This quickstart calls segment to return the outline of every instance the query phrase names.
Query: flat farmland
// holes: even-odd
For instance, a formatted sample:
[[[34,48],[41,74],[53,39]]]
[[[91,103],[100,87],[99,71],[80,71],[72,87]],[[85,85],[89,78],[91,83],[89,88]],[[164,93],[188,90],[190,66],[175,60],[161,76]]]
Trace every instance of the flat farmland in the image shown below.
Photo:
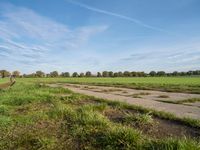
[[[191,93],[195,93],[200,94],[200,77],[134,77],[126,78],[128,77],[114,78],[99,78],[92,77],[88,78],[30,78],[20,79],[23,80],[33,82],[53,82],[58,83],[56,82],[64,83],[85,84],[94,85],[111,86],[128,88],[146,90],[155,90],[159,91],[176,92]]]

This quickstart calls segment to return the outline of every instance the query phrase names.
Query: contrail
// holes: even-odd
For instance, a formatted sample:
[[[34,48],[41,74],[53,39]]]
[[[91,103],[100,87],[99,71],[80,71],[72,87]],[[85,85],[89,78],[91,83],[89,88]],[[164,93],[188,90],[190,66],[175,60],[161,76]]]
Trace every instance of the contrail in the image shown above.
[[[97,8],[91,6],[75,1],[69,0],[65,0],[70,3],[86,9],[96,12],[107,15],[112,16],[125,20],[135,23],[146,28],[147,28],[158,31],[165,32],[169,32],[165,30],[160,28],[149,25],[137,19],[133,18],[123,15],[112,12]]]

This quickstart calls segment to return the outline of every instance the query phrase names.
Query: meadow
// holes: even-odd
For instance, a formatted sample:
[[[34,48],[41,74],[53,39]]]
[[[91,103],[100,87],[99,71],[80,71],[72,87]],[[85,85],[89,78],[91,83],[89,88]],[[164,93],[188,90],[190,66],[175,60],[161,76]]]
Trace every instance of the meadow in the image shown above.
[[[119,102],[115,102],[75,93],[67,89],[56,87],[58,88],[52,88],[45,85],[48,82],[75,82],[84,83],[81,81],[87,81],[91,83],[96,83],[97,79],[93,78],[88,79],[84,78],[65,78],[47,79],[17,79],[17,83],[12,87],[8,89],[0,89],[0,149],[4,150],[7,149],[45,149],[49,150],[58,149],[112,149],[138,149],[171,150],[175,149],[186,150],[196,150],[200,149],[199,136],[200,121],[186,118],[182,119],[177,118],[171,114],[150,110]],[[97,80],[104,83],[107,82],[112,83],[111,81],[116,79],[103,78]],[[138,81],[135,79],[120,79],[120,83]],[[200,80],[191,78],[187,80]],[[3,83],[9,80],[8,79],[4,79]],[[184,83],[184,79],[177,82],[181,82]],[[184,135],[179,134],[184,131]]]
[[[36,82],[43,82],[47,83],[54,82],[59,83],[57,82],[64,83],[70,83],[99,85],[121,87],[137,89],[150,90],[154,90],[172,92],[194,93],[200,94],[200,77],[198,76],[196,77],[134,77],[130,78],[126,77],[110,78],[98,78],[94,77],[84,78],[27,78],[19,79],[19,81]]]

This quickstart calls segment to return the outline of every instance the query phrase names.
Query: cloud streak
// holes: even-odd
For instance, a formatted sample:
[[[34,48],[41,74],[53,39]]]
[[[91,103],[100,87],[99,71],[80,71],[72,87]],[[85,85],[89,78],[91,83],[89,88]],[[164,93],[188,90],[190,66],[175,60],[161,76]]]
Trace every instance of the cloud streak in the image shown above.
[[[199,44],[195,42],[191,42],[190,44],[180,44],[182,45],[177,44],[176,47],[172,47],[162,48],[163,47],[151,49],[145,48],[146,50],[141,51],[141,50],[134,51],[136,52],[132,54],[129,54],[129,56],[125,56],[120,59],[116,60],[118,61],[113,62],[112,66],[118,66],[118,67],[126,70],[126,68],[131,68],[134,70],[143,70],[144,67],[146,71],[157,70],[157,71],[161,70],[170,71],[175,71],[175,70],[179,71],[183,71],[183,70],[187,71],[193,69],[197,69],[199,68],[200,56],[200,46]]]
[[[93,7],[89,5],[84,4],[79,2],[70,0],[65,0],[70,3],[78,6],[89,10],[95,12],[111,16],[116,17],[120,19],[126,20],[127,21],[132,22],[146,28],[153,30],[162,32],[166,32],[169,33],[169,32],[161,28],[149,25],[135,18],[130,17],[116,13],[109,11],[103,10],[105,9],[101,9],[94,7]]]
[[[54,64],[59,61],[59,57],[56,58],[61,52],[66,51],[74,51],[89,41],[90,38],[98,33],[105,31],[109,27],[105,25],[93,26],[81,26],[74,29],[69,28],[67,25],[57,22],[49,18],[43,16],[29,9],[21,7],[17,7],[13,5],[9,4],[3,5],[0,4],[0,18],[1,16],[0,25],[0,58],[2,61],[2,65],[6,66],[7,64],[11,63],[19,66],[22,65],[32,66],[30,67],[37,66],[44,65],[44,62],[50,66]],[[6,60],[4,59],[6,56]]]

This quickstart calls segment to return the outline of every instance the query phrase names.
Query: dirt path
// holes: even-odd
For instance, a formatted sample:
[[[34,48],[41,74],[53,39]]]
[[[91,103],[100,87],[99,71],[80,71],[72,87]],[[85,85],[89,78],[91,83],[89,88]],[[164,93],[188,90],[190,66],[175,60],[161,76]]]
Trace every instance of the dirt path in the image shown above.
[[[199,119],[200,121],[200,108],[195,106],[188,106],[179,104],[175,104],[165,103],[157,100],[156,98],[163,96],[162,98],[165,96],[166,99],[171,100],[168,98],[172,98],[176,101],[189,98],[199,98],[200,96],[200,95],[196,94],[173,93],[155,91],[139,90],[120,88],[110,87],[81,85],[67,84],[49,84],[49,86],[54,87],[62,87],[67,88],[75,92],[91,96],[94,96],[100,98],[112,100],[117,101],[127,102],[127,103],[136,105],[141,106],[146,108],[150,108],[159,111],[163,111],[168,112],[174,114],[178,117],[184,118],[185,117],[189,117],[195,119]]]

